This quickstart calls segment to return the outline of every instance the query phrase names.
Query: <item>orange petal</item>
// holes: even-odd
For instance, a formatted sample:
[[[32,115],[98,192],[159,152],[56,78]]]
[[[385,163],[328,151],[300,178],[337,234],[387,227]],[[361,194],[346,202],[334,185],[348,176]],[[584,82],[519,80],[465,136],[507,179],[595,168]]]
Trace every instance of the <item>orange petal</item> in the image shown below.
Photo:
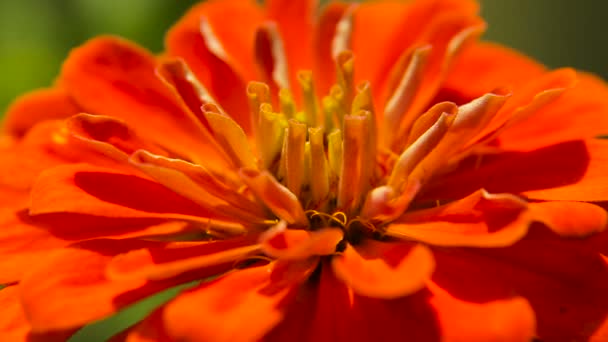
[[[252,238],[237,238],[228,240],[208,242],[176,243],[166,246],[154,248],[132,250],[126,253],[115,256],[108,264],[106,270],[106,276],[112,280],[135,279],[160,280],[171,278],[189,271],[204,269],[204,273],[208,275],[220,274],[230,269],[236,262],[245,260],[260,249]]]
[[[19,137],[23,136],[27,131],[40,121],[52,119],[62,119],[78,113],[80,110],[66,91],[60,88],[50,88],[35,91],[25,94],[14,101],[6,111],[3,125],[4,132]]]
[[[529,205],[532,214],[536,221],[540,221],[552,230],[560,235],[565,236],[583,237],[592,234],[600,232],[606,229],[608,222],[608,213],[601,207],[590,203],[578,202],[560,201],[558,202],[542,202],[532,203]]]
[[[444,175],[428,186],[419,199],[423,200],[450,199],[459,198],[478,189],[483,188],[492,193],[508,193],[521,194],[529,198],[545,200],[588,201],[603,201],[608,199],[606,171],[608,150],[608,142],[601,140],[579,141],[566,142],[528,152],[514,153],[505,153],[494,156],[487,156],[480,159],[472,158],[464,162],[461,167],[451,174]]]
[[[543,109],[552,103],[557,102],[559,96],[570,88],[573,87],[576,81],[576,74],[573,69],[565,68],[549,72],[525,84],[521,87],[513,91],[513,95],[496,114],[484,129],[480,132],[475,140],[479,140],[495,132],[500,129],[506,129],[506,126],[516,124],[536,115],[538,111]]]
[[[357,294],[370,297],[388,299],[409,295],[423,288],[426,280],[430,278],[434,268],[434,263],[431,251],[423,245],[410,246],[403,243],[382,243],[369,241],[360,246],[354,247],[348,246],[341,256],[332,257],[332,266],[337,278],[343,281],[347,286],[352,288]]]
[[[433,208],[408,212],[386,228],[386,234],[396,238],[419,241],[437,246],[497,247],[510,245],[523,237],[527,232],[534,216],[528,213],[526,202],[517,197],[509,194],[490,194],[482,190],[474,193],[463,199]]]
[[[450,324],[455,334],[465,333],[461,328],[467,328],[470,333],[483,332],[482,328],[492,328],[496,332],[517,334],[525,329],[502,330],[513,324],[531,316],[531,312],[522,309],[530,306],[536,316],[536,336],[543,341],[562,340],[577,340],[586,341],[603,322],[608,312],[608,297],[605,290],[608,286],[608,269],[597,248],[605,248],[608,236],[605,231],[590,238],[580,239],[566,239],[538,225],[523,239],[510,247],[490,249],[434,249],[437,267],[432,281],[454,298],[442,298],[432,289],[437,296],[436,308],[446,327]],[[452,310],[451,303],[455,300],[469,302],[468,307],[500,302],[513,303],[502,310],[495,306],[490,318],[506,314],[505,321],[500,325],[477,323],[466,314],[466,310]],[[524,305],[523,301],[514,296],[524,297],[530,305]],[[520,307],[519,314],[511,309]],[[493,340],[486,337],[482,341]]]
[[[344,235],[342,230],[337,228],[326,228],[314,231],[291,229],[287,229],[285,221],[281,222],[263,234],[260,242],[262,251],[267,255],[275,258],[287,260],[294,260],[305,259],[314,256],[319,256],[330,255],[334,253],[338,244],[343,238]]]
[[[442,100],[454,101],[459,104],[468,102],[499,87],[504,87],[510,89],[515,89],[527,82],[541,76],[545,71],[545,67],[532,59],[516,51],[498,44],[487,42],[479,42],[466,47],[456,59],[445,80],[438,96]]]
[[[238,202],[238,193],[233,192],[232,197],[232,204],[228,195],[226,199],[220,194],[216,193],[214,195],[209,192],[206,187],[211,181],[206,184],[199,184],[185,173],[178,169],[171,167],[170,160],[150,154],[144,151],[139,151],[130,158],[131,164],[159,183],[172,190],[176,194],[197,204],[203,209],[199,214],[202,215],[206,212],[210,214],[209,218],[213,217],[226,219],[231,218],[227,221],[237,221],[246,222],[252,225],[263,223],[266,214],[265,209],[250,200],[244,196],[241,203]],[[239,226],[234,233],[243,233],[242,226]],[[178,160],[173,164],[179,164]]]
[[[180,295],[166,306],[163,317],[169,335],[175,340],[209,341],[252,341],[259,340],[271,329],[280,322],[283,316],[282,309],[289,295],[300,282],[293,280],[284,281],[274,263],[268,265],[238,270],[211,282],[205,283],[198,287]]]
[[[149,283],[142,279],[123,279],[119,281],[110,281],[104,276],[105,269],[112,256],[133,249],[148,247],[161,244],[157,242],[146,242],[131,240],[94,240],[72,247],[60,250],[48,256],[33,268],[21,282],[21,298],[24,310],[35,332],[44,332],[75,328],[112,314],[121,308],[137,300],[175,284],[177,280]]]
[[[207,1],[194,7],[167,32],[165,43],[168,56],[183,58],[197,77],[208,89],[221,106],[238,122],[249,132],[249,123],[247,102],[244,96],[246,82],[255,78],[255,66],[253,58],[253,46],[255,29],[263,18],[263,13],[254,0],[228,2],[224,1]]]
[[[568,89],[556,100],[548,104],[528,117],[525,121],[519,122],[505,130],[499,135],[499,143],[501,147],[510,150],[526,151],[569,140],[593,138],[608,133],[608,88],[603,80],[589,74],[578,72],[577,77],[577,82],[573,87]]]
[[[41,342],[45,341],[52,342],[58,342],[67,340],[74,331],[64,332],[59,332],[44,334],[31,333],[31,326],[23,311],[19,298],[20,287],[15,285],[4,288],[0,291],[0,305],[2,308],[2,315],[0,315],[0,339],[3,341],[18,341]]]
[[[74,100],[89,113],[113,116],[123,120],[131,127],[137,127],[142,136],[170,150],[195,160],[207,160],[217,152],[204,137],[204,128],[183,102],[176,95],[155,73],[156,61],[153,55],[132,43],[117,38],[101,37],[92,40],[73,51],[65,62],[60,77],[60,84],[65,87]]]
[[[428,300],[437,312],[439,326],[443,340],[452,341],[519,341],[523,342],[530,341],[536,336],[536,323],[534,311],[526,299],[519,297],[482,303],[471,303],[453,297],[434,283],[430,282],[429,287],[434,296]]]
[[[14,209],[4,208],[0,213],[0,283],[5,284],[18,281],[35,265],[42,260],[53,251],[74,242],[102,237],[117,239],[122,239],[132,237],[143,237],[170,236],[195,231],[201,232],[200,228],[194,227],[183,222],[169,222],[157,219],[121,219],[75,214],[62,213],[39,215],[33,217],[28,214],[26,209]]]
[[[50,147],[53,145],[53,135],[61,125],[58,121],[46,121],[38,124],[27,133],[24,139],[0,147],[0,163],[2,167],[0,170],[0,183],[3,187],[3,191],[9,192],[8,189],[20,192],[26,192],[30,189],[39,173],[48,168],[67,162],[67,160],[53,151]]]
[[[199,219],[204,222],[210,218],[217,218],[216,213],[208,211],[157,183],[125,172],[82,164],[61,166],[47,171],[40,175],[31,193],[30,213],[36,215],[40,214],[65,212],[95,215],[107,217],[155,218],[176,218]]]

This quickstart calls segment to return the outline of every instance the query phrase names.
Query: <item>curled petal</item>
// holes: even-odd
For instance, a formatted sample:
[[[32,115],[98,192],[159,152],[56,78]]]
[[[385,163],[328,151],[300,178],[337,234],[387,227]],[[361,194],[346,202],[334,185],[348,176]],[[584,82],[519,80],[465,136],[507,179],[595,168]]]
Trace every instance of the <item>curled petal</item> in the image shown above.
[[[442,246],[493,247],[508,246],[525,236],[534,217],[528,211],[526,202],[517,197],[509,194],[490,194],[482,190],[460,200],[434,208],[410,212],[405,214],[386,228],[386,235],[402,239],[421,241],[429,244]]]
[[[262,235],[261,242],[262,251],[266,254],[272,257],[282,259],[304,259],[313,256],[331,255],[336,251],[336,247],[343,238],[343,233],[341,229],[335,228],[326,228],[315,231],[287,229],[284,220],[276,226],[272,228]]]
[[[359,295],[388,299],[409,295],[423,288],[433,272],[434,262],[431,251],[426,247],[422,245],[409,246],[405,244],[395,244],[372,242],[365,242],[363,246],[352,247],[348,246],[342,255],[332,258],[332,266],[337,278],[343,281]]]
[[[206,160],[217,153],[208,140],[204,139],[204,128],[183,102],[156,74],[157,61],[153,55],[128,41],[111,37],[100,37],[91,40],[73,51],[65,62],[59,79],[60,83],[73,98],[86,112],[94,114],[111,115],[126,122],[129,126],[138,128],[138,132],[145,138],[179,154],[195,160]]]

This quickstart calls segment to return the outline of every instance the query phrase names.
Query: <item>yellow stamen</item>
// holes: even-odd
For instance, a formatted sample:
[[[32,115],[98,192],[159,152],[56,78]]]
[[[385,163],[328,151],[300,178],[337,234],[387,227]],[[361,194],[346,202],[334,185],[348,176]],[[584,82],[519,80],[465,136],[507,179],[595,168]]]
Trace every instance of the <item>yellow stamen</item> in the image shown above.
[[[311,183],[312,207],[322,210],[326,209],[328,193],[329,193],[329,183],[327,165],[323,142],[323,129],[319,128],[309,128],[310,151],[311,157],[310,169]]]
[[[322,122],[319,117],[319,112],[317,108],[318,107],[317,100],[315,95],[312,77],[312,73],[309,71],[301,71],[297,73],[297,77],[302,93],[303,97],[303,101],[304,111],[306,115],[306,123],[311,126],[315,127]]]
[[[259,133],[265,139],[260,139],[261,143],[259,146],[260,160],[261,158],[262,166],[266,169],[271,169],[273,165],[277,162],[280,156],[285,130],[288,124],[286,119],[278,113],[273,113],[271,105],[267,103],[263,103],[260,107],[260,112]]]
[[[289,120],[287,131],[287,135],[285,139],[284,149],[285,175],[285,183],[287,187],[295,196],[299,197],[300,194],[304,176],[304,168],[305,146],[307,129],[305,124],[300,123],[295,120]]]
[[[283,115],[288,119],[290,119],[294,117],[296,113],[296,107],[291,92],[287,89],[284,88],[279,91],[279,96],[280,108]]]

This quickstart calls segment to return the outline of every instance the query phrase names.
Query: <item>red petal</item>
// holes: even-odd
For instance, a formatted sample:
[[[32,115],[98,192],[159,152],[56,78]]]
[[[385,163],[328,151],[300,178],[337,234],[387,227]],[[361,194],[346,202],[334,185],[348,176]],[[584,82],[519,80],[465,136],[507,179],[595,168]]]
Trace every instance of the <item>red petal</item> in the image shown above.
[[[433,279],[436,284],[458,300],[479,304],[510,299],[515,295],[523,297],[528,301],[536,315],[538,337],[544,341],[563,340],[586,340],[603,323],[608,312],[608,268],[597,249],[606,249],[608,236],[605,231],[589,239],[565,239],[540,226],[531,229],[529,235],[514,245],[506,248],[469,250],[464,249],[434,250],[437,266]],[[484,327],[483,323],[475,328]]]
[[[493,193],[518,193],[533,199],[577,201],[599,201],[608,200],[608,170],[608,142],[603,140],[589,140],[585,141],[571,141],[558,144],[528,152],[514,153],[504,153],[494,156],[483,157],[480,164],[473,158],[464,162],[462,166],[450,174],[441,176],[426,189],[419,199],[453,199],[462,197],[481,188]]]
[[[427,302],[428,292],[422,291],[392,300],[372,298],[359,295],[336,278],[328,264],[323,264],[320,278],[303,286],[289,305],[285,318],[264,340],[269,341],[318,341],[322,342],[339,341],[399,341],[404,339],[414,341],[439,341],[439,331],[434,314]]]
[[[30,213],[35,215],[47,213],[70,212],[109,217],[154,218],[184,218],[196,220],[196,217],[217,218],[215,213],[206,211],[201,207],[169,190],[155,182],[121,171],[81,164],[56,167],[43,173],[38,179],[31,193]]]

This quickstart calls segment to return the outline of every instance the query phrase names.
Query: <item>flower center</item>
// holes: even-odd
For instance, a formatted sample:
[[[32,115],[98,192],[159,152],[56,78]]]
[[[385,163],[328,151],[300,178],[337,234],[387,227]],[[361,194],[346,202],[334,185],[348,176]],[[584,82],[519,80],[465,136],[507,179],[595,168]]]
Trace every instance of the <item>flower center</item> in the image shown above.
[[[345,228],[351,225],[345,217],[357,217],[367,193],[381,177],[377,172],[376,149],[376,123],[369,84],[365,83],[355,87],[353,83],[353,57],[351,52],[343,52],[336,58],[337,84],[331,87],[329,93],[320,99],[316,95],[311,72],[300,71],[297,76],[301,95],[302,109],[298,110],[291,92],[287,89],[281,89],[274,100],[271,96],[268,84],[251,82],[247,90],[250,103],[255,141],[260,164],[297,197],[302,207],[310,213],[309,218],[311,228],[315,228],[321,221],[325,224],[337,224]]]

